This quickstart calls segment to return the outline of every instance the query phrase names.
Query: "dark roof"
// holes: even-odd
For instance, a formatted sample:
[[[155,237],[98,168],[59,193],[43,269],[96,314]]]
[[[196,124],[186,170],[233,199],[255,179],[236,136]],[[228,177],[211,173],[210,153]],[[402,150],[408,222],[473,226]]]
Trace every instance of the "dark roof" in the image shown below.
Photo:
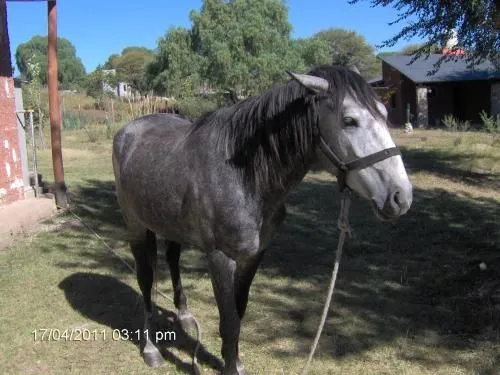
[[[472,69],[467,67],[468,63],[464,57],[453,57],[453,60],[447,61],[443,61],[438,71],[432,75],[427,74],[434,69],[434,64],[444,55],[438,54],[431,54],[428,58],[424,56],[418,59],[410,65],[409,64],[413,57],[404,55],[388,56],[381,57],[381,59],[416,83],[446,82],[455,81],[484,80],[500,80],[500,69],[496,68],[490,61],[484,61],[477,65]]]
[[[369,85],[370,84],[374,84],[379,83],[383,81],[383,76],[377,76],[377,77],[370,80],[368,80]]]

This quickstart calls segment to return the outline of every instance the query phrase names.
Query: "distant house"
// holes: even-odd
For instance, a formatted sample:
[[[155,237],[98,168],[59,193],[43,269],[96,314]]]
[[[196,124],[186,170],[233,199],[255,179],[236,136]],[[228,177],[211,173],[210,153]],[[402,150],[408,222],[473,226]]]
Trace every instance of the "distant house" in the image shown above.
[[[118,97],[124,98],[136,96],[134,92],[129,84],[125,82],[119,82],[113,86],[106,82],[102,82],[102,88],[104,92],[112,93]],[[109,70],[104,70],[102,71],[104,75],[110,74],[115,75],[117,70],[111,69]]]
[[[388,90],[389,94],[386,101],[390,121],[395,124],[402,124],[406,122],[408,108],[412,118],[412,124],[418,126],[439,125],[444,116],[450,114],[462,121],[466,120],[476,123],[480,122],[479,113],[483,110],[492,115],[500,114],[500,71],[491,61],[485,61],[471,69],[467,68],[465,57],[455,53],[452,61],[443,61],[439,70],[433,75],[427,74],[434,70],[434,65],[443,54],[432,54],[427,58],[423,56],[411,64],[412,56],[401,55],[381,57],[382,63],[382,77],[375,80],[370,84],[377,90]],[[443,53],[448,54],[449,50],[444,48]]]

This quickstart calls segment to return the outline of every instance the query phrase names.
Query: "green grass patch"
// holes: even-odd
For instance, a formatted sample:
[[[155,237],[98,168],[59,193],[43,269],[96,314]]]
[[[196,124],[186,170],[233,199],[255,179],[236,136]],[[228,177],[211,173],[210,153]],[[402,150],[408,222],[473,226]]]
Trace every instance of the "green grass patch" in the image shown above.
[[[351,213],[351,222],[355,236],[348,242],[341,265],[335,297],[310,374],[497,374],[500,367],[500,212],[498,148],[484,148],[492,138],[476,134],[416,130],[411,136],[395,131],[414,184],[414,204],[409,213],[394,223],[379,223],[366,202],[354,197]],[[142,362],[136,340],[112,340],[112,330],[141,328],[142,303],[135,278],[95,237],[70,214],[63,214],[46,223],[42,232],[20,239],[15,246],[0,252],[0,367],[4,374],[130,373],[139,374],[163,373],[178,374],[187,373],[195,341],[174,323],[174,304],[158,295],[155,301],[159,308],[158,327],[177,332],[177,341],[162,343],[161,349],[167,361],[159,370],[152,370]],[[251,374],[298,374],[304,364],[319,321],[331,270],[338,233],[336,226],[339,198],[334,179],[324,173],[311,172],[289,198],[287,219],[275,237],[253,284],[240,342],[243,361]],[[123,224],[113,191],[110,140],[103,139],[89,143],[83,130],[65,132],[63,141],[66,178],[70,191],[72,209],[129,263],[134,262],[125,241]],[[181,260],[183,279],[190,308],[202,325],[204,342],[198,359],[204,374],[216,373],[214,366],[220,358],[220,340],[218,334],[218,316],[204,255],[194,249],[186,249]],[[83,341],[34,341],[33,331],[43,328],[63,330],[85,329],[108,334]],[[158,288],[171,296],[172,290],[163,254],[159,254]],[[39,153],[41,172],[49,181],[52,175],[49,149]],[[486,270],[479,270],[481,261],[487,265]]]

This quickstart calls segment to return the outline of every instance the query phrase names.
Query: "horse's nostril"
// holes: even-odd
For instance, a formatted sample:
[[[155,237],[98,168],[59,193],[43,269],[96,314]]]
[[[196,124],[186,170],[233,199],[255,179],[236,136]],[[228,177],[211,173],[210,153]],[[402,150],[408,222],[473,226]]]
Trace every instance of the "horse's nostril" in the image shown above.
[[[400,195],[400,193],[401,192],[397,191],[393,193],[393,200],[394,202],[398,207],[401,206]]]

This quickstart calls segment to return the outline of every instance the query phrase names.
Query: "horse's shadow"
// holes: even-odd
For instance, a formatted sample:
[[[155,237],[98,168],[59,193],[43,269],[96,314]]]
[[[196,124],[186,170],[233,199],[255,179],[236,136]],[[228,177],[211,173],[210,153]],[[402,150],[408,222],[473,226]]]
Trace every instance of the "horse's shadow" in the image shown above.
[[[59,287],[63,290],[67,300],[73,308],[91,320],[110,327],[113,331],[114,337],[118,337],[118,330],[123,333],[122,338],[128,334],[132,343],[140,350],[140,344],[136,332],[143,326],[142,313],[142,297],[131,287],[115,278],[99,274],[78,272],[67,277],[59,283]],[[165,360],[175,365],[178,370],[188,374],[195,373],[190,363],[184,361],[171,352],[170,348],[175,348],[184,352],[191,356],[196,346],[196,340],[191,337],[181,328],[176,319],[176,314],[159,306],[155,306],[155,328],[157,332],[175,332],[175,340],[167,339],[159,341],[158,347]],[[197,356],[198,361],[220,371],[223,366],[221,361],[206,350],[204,346],[200,344]]]

